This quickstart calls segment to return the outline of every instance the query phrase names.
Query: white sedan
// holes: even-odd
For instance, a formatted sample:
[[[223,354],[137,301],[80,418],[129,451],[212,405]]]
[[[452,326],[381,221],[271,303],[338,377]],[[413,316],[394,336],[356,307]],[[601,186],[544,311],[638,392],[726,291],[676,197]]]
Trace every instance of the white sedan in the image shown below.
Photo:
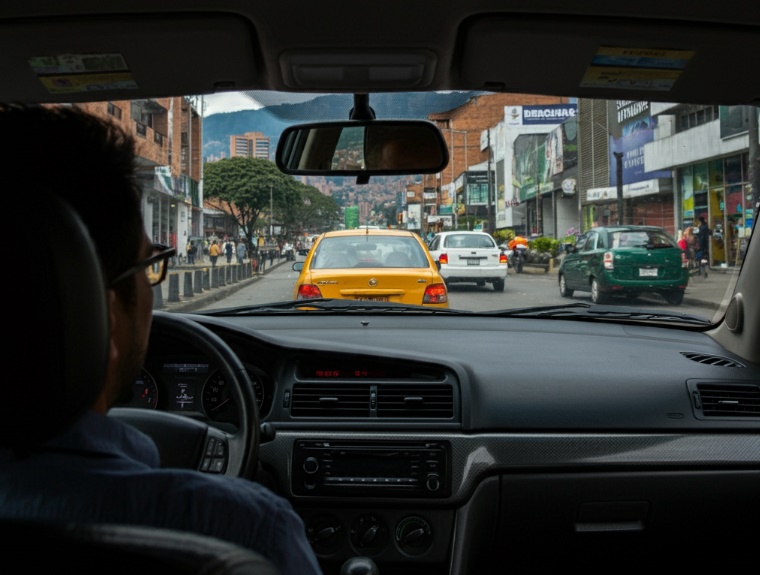
[[[429,250],[434,259],[440,263],[440,272],[447,284],[463,282],[474,283],[480,286],[491,283],[495,291],[504,291],[508,270],[507,254],[499,247],[493,237],[486,232],[474,231],[445,231],[435,235],[429,245]]]

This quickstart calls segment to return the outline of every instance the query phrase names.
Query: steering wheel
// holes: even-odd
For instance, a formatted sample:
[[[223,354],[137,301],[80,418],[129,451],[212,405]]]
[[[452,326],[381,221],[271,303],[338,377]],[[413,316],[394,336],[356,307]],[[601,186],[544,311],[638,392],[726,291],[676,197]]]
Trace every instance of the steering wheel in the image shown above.
[[[229,476],[252,477],[255,473],[258,462],[259,434],[259,415],[253,386],[247,371],[241,361],[224,340],[204,326],[179,315],[154,310],[151,331],[151,339],[158,337],[172,338],[205,355],[220,369],[225,378],[238,411],[239,426],[236,432],[226,432],[199,420],[168,412],[139,408],[115,407],[109,410],[108,415],[135,427],[150,436],[156,444],[160,454],[162,467],[186,468],[215,473],[223,473]]]

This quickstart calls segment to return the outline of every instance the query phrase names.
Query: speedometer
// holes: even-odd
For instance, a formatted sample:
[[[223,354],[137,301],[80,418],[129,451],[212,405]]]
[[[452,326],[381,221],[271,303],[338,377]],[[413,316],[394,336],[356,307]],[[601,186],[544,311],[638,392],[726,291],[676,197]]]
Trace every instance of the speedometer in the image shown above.
[[[221,370],[216,370],[209,376],[204,385],[202,393],[202,400],[203,408],[208,416],[215,421],[237,422],[238,413],[227,379]],[[264,399],[264,388],[262,380],[249,369],[247,372],[252,383],[258,408],[261,409]]]

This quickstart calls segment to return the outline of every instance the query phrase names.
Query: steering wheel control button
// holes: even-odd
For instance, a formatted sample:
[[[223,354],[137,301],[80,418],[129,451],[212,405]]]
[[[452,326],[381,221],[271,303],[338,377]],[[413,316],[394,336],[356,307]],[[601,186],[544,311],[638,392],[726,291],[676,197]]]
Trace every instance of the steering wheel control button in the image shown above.
[[[227,463],[227,444],[222,440],[213,437],[209,437],[207,442],[204,460],[201,462],[200,471],[219,474],[225,471]]]

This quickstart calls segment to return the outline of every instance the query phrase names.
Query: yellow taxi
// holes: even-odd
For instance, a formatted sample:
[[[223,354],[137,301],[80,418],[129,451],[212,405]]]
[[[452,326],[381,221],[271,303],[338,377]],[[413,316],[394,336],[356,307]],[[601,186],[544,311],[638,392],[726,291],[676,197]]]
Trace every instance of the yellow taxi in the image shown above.
[[[300,272],[293,291],[294,299],[332,298],[410,304],[444,308],[449,307],[447,290],[437,264],[419,235],[409,230],[364,228],[326,232],[317,238],[305,261],[293,263],[293,269]]]

